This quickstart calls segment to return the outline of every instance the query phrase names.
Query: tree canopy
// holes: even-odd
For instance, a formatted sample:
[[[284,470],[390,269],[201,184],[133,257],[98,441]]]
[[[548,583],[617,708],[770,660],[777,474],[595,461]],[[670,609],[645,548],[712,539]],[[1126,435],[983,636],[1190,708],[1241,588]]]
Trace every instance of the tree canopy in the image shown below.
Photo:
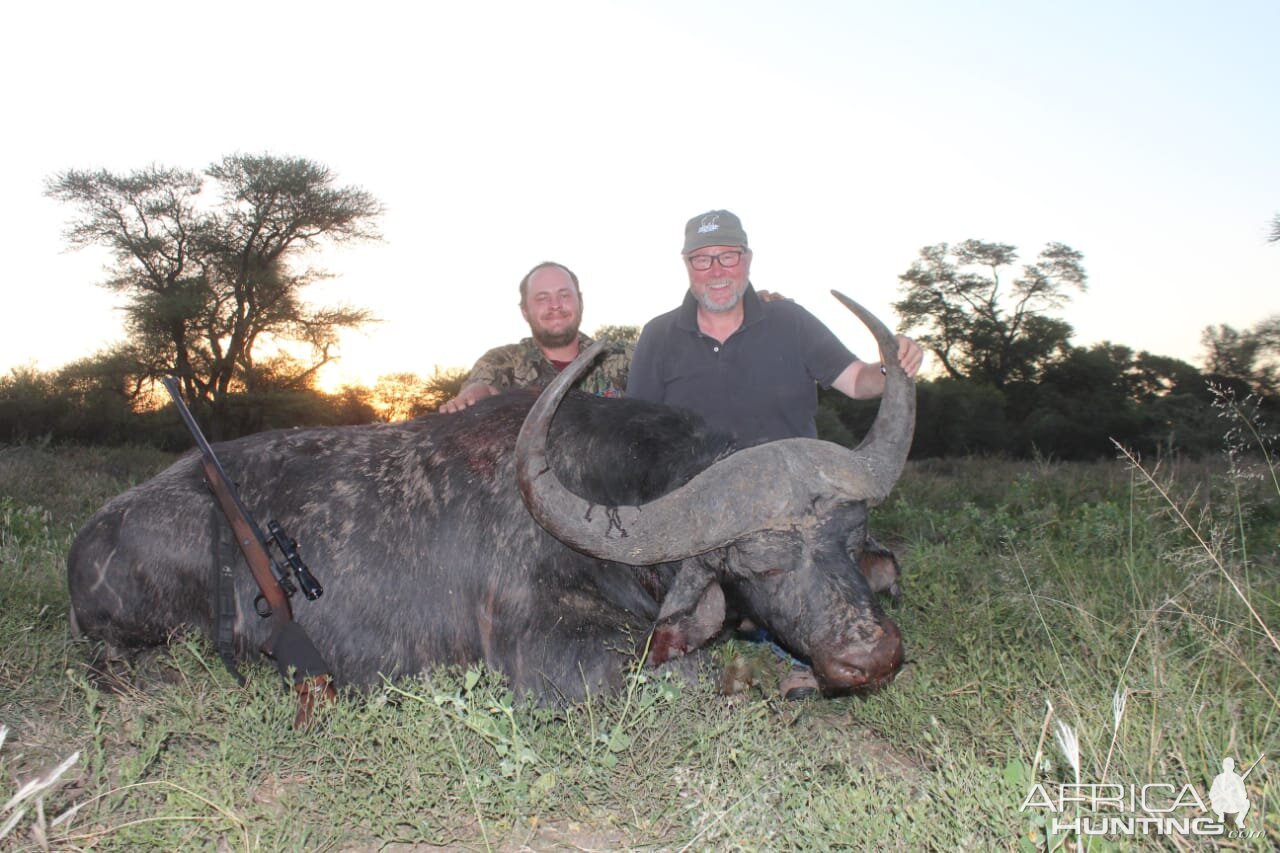
[[[437,410],[441,404],[457,396],[469,372],[466,368],[441,368],[437,365],[428,378],[412,372],[398,372],[379,376],[370,392],[370,402],[380,420],[390,422],[407,420]]]
[[[126,174],[68,170],[47,179],[46,194],[77,209],[64,234],[72,247],[103,246],[113,254],[115,265],[102,285],[125,296],[126,330],[140,377],[177,374],[189,401],[220,402],[229,392],[295,389],[307,386],[317,370],[331,359],[338,332],[374,320],[368,311],[347,306],[313,307],[302,300],[303,288],[326,276],[323,271],[301,266],[304,254],[325,244],[379,239],[374,225],[382,207],[367,191],[354,187],[339,187],[328,168],[302,158],[236,154],[211,165],[201,173],[155,165]]]
[[[984,242],[971,239],[953,246],[943,243],[922,248],[911,268],[899,277],[904,298],[894,304],[906,331],[919,329],[918,341],[932,352],[950,377],[986,383],[1000,389],[1014,381],[1033,381],[1050,359],[1067,345],[1073,331],[1070,325],[1045,313],[1066,303],[1071,289],[1082,291],[1086,289],[1086,274],[1082,265],[1082,254],[1061,243],[1048,243],[1034,263],[1028,264],[1006,285],[1001,271],[1017,262],[1017,249],[1009,244]]]
[[[596,340],[610,340],[622,344],[635,344],[639,337],[642,328],[637,325],[626,325],[606,324],[598,327],[591,333],[591,337]]]
[[[1208,372],[1216,376],[1244,382],[1252,392],[1267,396],[1280,394],[1280,314],[1275,314],[1257,323],[1251,329],[1240,330],[1226,324],[1206,327],[1202,332],[1201,341],[1206,353],[1205,361]]]

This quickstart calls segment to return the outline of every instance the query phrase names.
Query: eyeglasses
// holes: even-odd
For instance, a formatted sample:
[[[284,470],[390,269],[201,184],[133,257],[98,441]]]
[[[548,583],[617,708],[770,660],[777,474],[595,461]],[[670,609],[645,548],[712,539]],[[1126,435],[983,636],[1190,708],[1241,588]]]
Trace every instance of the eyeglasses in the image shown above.
[[[699,271],[705,271],[710,269],[713,261],[717,261],[722,268],[731,268],[738,265],[744,252],[740,250],[735,250],[713,255],[696,255],[688,256],[687,261],[693,269]]]

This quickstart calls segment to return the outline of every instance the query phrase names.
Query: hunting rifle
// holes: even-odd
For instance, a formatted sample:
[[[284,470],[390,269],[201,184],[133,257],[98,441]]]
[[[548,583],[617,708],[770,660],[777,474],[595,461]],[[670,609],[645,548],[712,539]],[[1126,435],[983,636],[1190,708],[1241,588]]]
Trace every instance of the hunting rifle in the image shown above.
[[[182,398],[175,377],[164,377],[162,381],[200,452],[203,473],[230,527],[260,591],[254,603],[258,616],[271,620],[272,628],[261,650],[275,660],[277,668],[286,679],[292,677],[294,690],[300,699],[294,727],[305,727],[310,721],[317,701],[336,699],[328,666],[304,630],[293,618],[290,600],[300,586],[307,600],[317,600],[323,593],[323,588],[302,559],[297,544],[274,519],[267,523],[273,539],[266,538],[242,500]],[[280,551],[288,571],[270,555],[271,541]]]

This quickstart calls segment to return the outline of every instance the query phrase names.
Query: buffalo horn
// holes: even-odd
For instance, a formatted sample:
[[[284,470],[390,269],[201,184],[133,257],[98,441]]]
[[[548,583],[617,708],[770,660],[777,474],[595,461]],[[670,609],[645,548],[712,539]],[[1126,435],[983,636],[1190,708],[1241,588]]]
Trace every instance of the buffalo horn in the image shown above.
[[[819,497],[876,502],[886,498],[904,467],[914,427],[915,389],[899,363],[897,339],[874,315],[836,291],[831,292],[874,333],[887,372],[885,389],[875,421],[863,441],[853,450],[828,442],[805,438],[786,439],[746,448],[723,459],[672,492],[643,505],[611,507],[592,504],[566,489],[547,461],[547,438],[552,418],[562,398],[587,370],[605,343],[600,341],[584,352],[545,389],[525,419],[516,444],[517,477],[522,496],[533,518],[557,539],[586,554],[637,566],[679,560],[720,548],[750,532],[794,525]]]

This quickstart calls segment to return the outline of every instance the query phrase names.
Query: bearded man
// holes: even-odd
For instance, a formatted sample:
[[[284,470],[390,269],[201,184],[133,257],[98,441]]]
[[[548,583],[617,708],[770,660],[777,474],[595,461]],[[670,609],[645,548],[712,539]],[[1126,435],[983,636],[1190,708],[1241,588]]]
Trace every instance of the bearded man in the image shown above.
[[[583,310],[582,295],[576,275],[562,264],[548,261],[536,265],[520,282],[520,309],[532,335],[519,342],[490,349],[476,362],[457,396],[440,407],[442,413],[458,412],[485,397],[516,388],[546,386],[583,350],[592,345],[593,339],[579,331]],[[618,344],[607,351],[577,387],[581,390],[600,396],[620,397],[626,387],[630,354],[627,347]]]

